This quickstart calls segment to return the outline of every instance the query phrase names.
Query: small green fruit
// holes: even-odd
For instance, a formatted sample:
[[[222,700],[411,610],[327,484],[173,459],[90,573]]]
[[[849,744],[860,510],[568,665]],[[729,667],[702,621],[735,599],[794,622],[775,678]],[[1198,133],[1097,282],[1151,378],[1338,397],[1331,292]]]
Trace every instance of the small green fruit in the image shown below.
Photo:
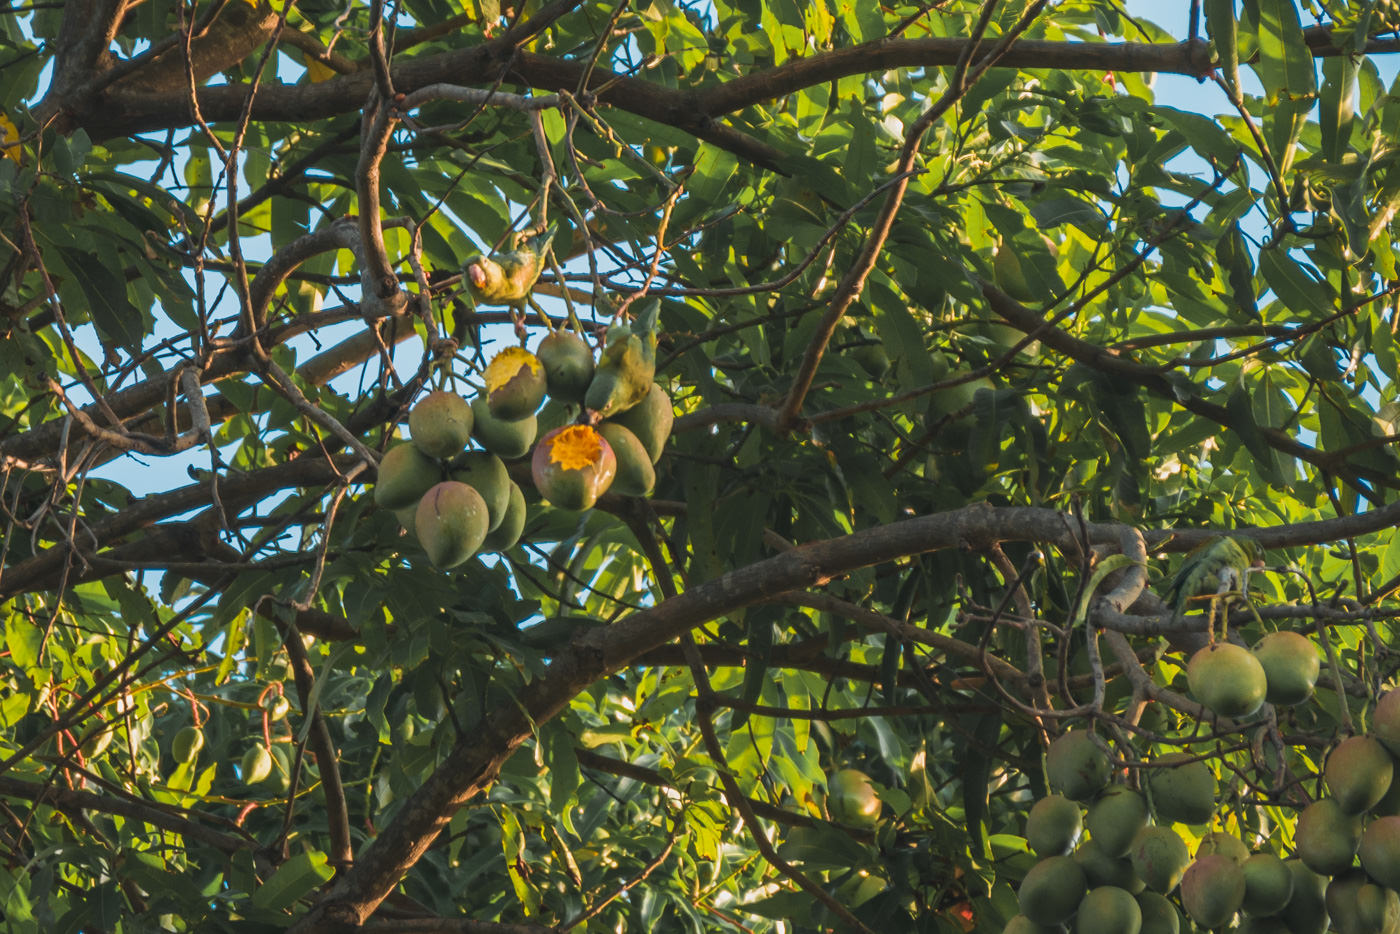
[[[1400,816],[1388,816],[1372,820],[1366,827],[1361,837],[1358,850],[1362,866],[1373,879],[1392,889],[1400,889]]]
[[[400,525],[409,535],[416,540],[416,514],[418,503],[416,500],[413,504],[397,509],[393,510],[396,519]]]
[[[1377,705],[1373,716],[1372,731],[1376,738],[1395,756],[1400,756],[1400,690],[1391,690],[1384,695]]]
[[[515,546],[520,539],[527,517],[527,505],[521,488],[512,482],[510,486],[508,505],[503,519],[499,526],[488,534],[481,549],[490,552],[504,551]]]
[[[1342,810],[1351,815],[1362,814],[1377,804],[1386,795],[1393,777],[1393,763],[1390,755],[1381,743],[1369,736],[1353,736],[1340,743],[1327,759],[1324,774],[1328,790]]]
[[[115,734],[115,727],[103,727],[100,731],[86,738],[80,746],[84,758],[91,759],[101,755],[110,745]]]
[[[373,493],[376,504],[387,509],[396,510],[415,504],[428,489],[441,480],[442,472],[438,462],[421,452],[413,443],[402,443],[390,448],[384,455],[378,469],[378,478]]]
[[[1267,692],[1266,674],[1260,662],[1246,648],[1223,642],[1205,646],[1193,655],[1188,666],[1188,678],[1191,694],[1210,710],[1221,716],[1235,718],[1246,717],[1256,712],[1263,703]]]
[[[1341,934],[1393,934],[1400,926],[1400,894],[1371,882],[1365,873],[1353,870],[1339,875],[1327,885],[1325,903],[1334,930]]]
[[[440,390],[429,393],[415,404],[409,415],[409,425],[412,441],[423,453],[436,458],[450,458],[460,453],[466,446],[471,436],[474,418],[470,405],[465,399],[455,393]]]
[[[263,745],[255,745],[246,751],[242,757],[240,767],[240,774],[244,784],[250,786],[263,781],[270,775],[273,768],[273,762],[269,752]]]
[[[672,401],[664,389],[654,382],[648,392],[638,404],[611,418],[610,421],[623,426],[633,433],[645,448],[653,465],[658,462],[670,437],[674,422],[674,409]]]
[[[1027,818],[1026,837],[1030,849],[1043,858],[1052,855],[1063,855],[1072,849],[1081,832],[1082,822],[1080,809],[1078,805],[1061,795],[1051,794],[1037,801],[1032,807]]]
[[[520,347],[507,347],[493,357],[484,374],[488,405],[493,416],[502,421],[516,421],[533,416],[544,399],[547,386],[544,367],[535,355]]]
[[[1281,916],[1292,934],[1325,934],[1328,924],[1324,893],[1327,879],[1315,873],[1299,860],[1291,859],[1284,862],[1293,878],[1293,892]]]
[[[1156,892],[1144,891],[1135,896],[1142,914],[1142,925],[1139,934],[1179,934],[1181,927],[1180,913],[1174,904]]]
[[[263,703],[264,708],[267,712],[269,719],[273,721],[279,721],[285,718],[290,711],[291,705],[289,700],[283,695],[279,693],[268,694]]]
[[[882,804],[867,774],[855,769],[844,769],[836,772],[828,779],[827,810],[833,820],[854,826],[873,829],[878,823]]]
[[[647,496],[655,486],[656,477],[655,470],[646,450],[638,438],[628,429],[617,423],[604,421],[596,427],[613,450],[617,463],[617,470],[611,489],[618,494],[632,496]]]
[[[1242,864],[1251,856],[1248,846],[1236,836],[1220,831],[1213,831],[1203,838],[1197,849],[1196,856],[1197,860],[1206,855],[1218,854],[1226,856],[1238,864]]]
[[[456,481],[445,481],[430,489],[420,501],[415,520],[419,540],[432,563],[438,568],[448,569],[464,563],[480,548],[488,531],[489,509],[475,487]]]
[[[280,745],[274,745],[270,752],[273,766],[267,780],[279,791],[284,792],[290,788],[290,761],[287,753]]]
[[[1186,871],[1181,881],[1181,901],[1188,915],[1202,928],[1212,929],[1226,925],[1242,905],[1245,895],[1245,881],[1241,865],[1228,856],[1217,853],[1197,859]]]
[[[1087,884],[1091,887],[1108,886],[1115,886],[1134,894],[1143,890],[1146,884],[1137,874],[1130,860],[1126,858],[1112,856],[1105,852],[1093,836],[1083,840],[1072,856],[1084,871]]]
[[[1194,758],[1186,753],[1170,753],[1154,760],[1154,768],[1149,772],[1148,781],[1153,808],[1158,818],[1163,821],[1198,824],[1208,822],[1215,810],[1217,789],[1214,775],[1205,761],[1190,761]]]
[[[573,404],[581,404],[593,375],[595,363],[592,351],[586,342],[574,333],[562,330],[550,333],[542,339],[535,352],[545,371],[548,394],[553,398]]]
[[[534,415],[513,421],[502,420],[493,415],[486,398],[478,397],[470,402],[474,417],[473,436],[487,450],[506,460],[520,458],[528,452],[537,435],[537,421]]]
[[[1190,861],[1188,849],[1176,832],[1169,827],[1149,826],[1139,833],[1129,851],[1129,859],[1136,873],[1144,882],[1148,888],[1162,895],[1170,894],[1179,884]]]
[[[1139,934],[1142,923],[1142,913],[1139,905],[1131,893],[1115,886],[1100,886],[1089,891],[1080,902],[1074,926],[1075,934]]]
[[[1108,753],[1101,740],[1091,733],[1082,730],[1065,733],[1051,742],[1046,754],[1046,778],[1051,788],[1076,801],[1089,801],[1107,786],[1110,775],[1110,763]]]
[[[192,762],[203,747],[205,740],[201,730],[193,726],[186,726],[177,732],[172,741],[171,750],[173,758],[178,762]]]
[[[1312,696],[1320,671],[1320,662],[1317,649],[1311,640],[1295,632],[1279,631],[1264,636],[1254,647],[1253,653],[1265,671],[1267,686],[1266,701],[1276,705],[1294,705],[1302,703]]]
[[[1359,819],[1349,816],[1335,799],[1323,798],[1308,806],[1299,816],[1295,829],[1295,845],[1299,856],[1309,869],[1321,875],[1334,875],[1351,867],[1359,842],[1361,829]]]
[[[1092,837],[1107,854],[1116,857],[1125,856],[1137,833],[1147,825],[1149,816],[1146,803],[1138,792],[1123,785],[1110,786],[1090,807],[1085,822]]]
[[[451,465],[451,479],[472,486],[485,502],[489,515],[489,531],[494,531],[503,521],[509,504],[511,481],[506,467],[499,457],[487,451],[472,451],[458,457]]]
[[[1294,879],[1286,863],[1273,853],[1259,853],[1249,857],[1241,866],[1246,886],[1243,908],[1249,915],[1260,916],[1272,915],[1283,911],[1292,896]]]
[[[1068,920],[1077,909],[1087,887],[1083,871],[1070,856],[1054,856],[1040,861],[1027,873],[1018,891],[1018,902],[1021,913],[1034,922],[1045,925],[1058,925]]]

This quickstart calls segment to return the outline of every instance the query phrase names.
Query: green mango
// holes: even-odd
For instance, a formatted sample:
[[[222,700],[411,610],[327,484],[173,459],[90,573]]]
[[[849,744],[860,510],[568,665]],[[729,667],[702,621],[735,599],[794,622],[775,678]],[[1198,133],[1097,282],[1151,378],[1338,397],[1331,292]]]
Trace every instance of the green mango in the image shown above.
[[[470,403],[474,414],[473,436],[487,450],[507,460],[523,457],[530,449],[536,438],[537,422],[534,415],[512,421],[502,420],[493,415],[486,399],[479,396]]]
[[[381,461],[373,494],[375,503],[392,511],[415,504],[427,490],[442,479],[442,471],[438,462],[421,451],[415,444],[401,443],[387,450]]]
[[[653,465],[643,444],[631,431],[619,424],[603,421],[596,427],[612,448],[617,462],[617,472],[612,484],[612,490],[622,495],[645,496],[651,493],[655,485],[656,477]]]
[[[510,491],[512,484],[504,464],[497,455],[484,451],[471,451],[460,456],[452,462],[451,478],[474,488],[484,501],[489,513],[488,532],[497,529],[504,519],[509,505]]]

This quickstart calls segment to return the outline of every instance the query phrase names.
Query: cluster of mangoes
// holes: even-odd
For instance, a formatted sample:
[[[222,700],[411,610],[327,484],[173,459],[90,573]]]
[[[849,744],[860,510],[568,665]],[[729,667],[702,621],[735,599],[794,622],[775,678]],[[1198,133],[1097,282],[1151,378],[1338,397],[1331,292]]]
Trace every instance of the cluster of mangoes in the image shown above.
[[[1274,705],[1289,706],[1302,703],[1312,696],[1320,671],[1320,662],[1315,644],[1303,635],[1289,631],[1278,631],[1265,635],[1251,650],[1229,642],[1215,642],[1197,651],[1188,663],[1188,680],[1191,694],[1210,710],[1219,715],[1235,718],[1247,717],[1258,711],[1266,701]]]
[[[448,390],[431,391],[409,413],[410,441],[390,448],[381,461],[374,496],[377,504],[394,511],[402,526],[417,538],[435,566],[446,569],[460,565],[480,550],[504,550],[515,545],[523,532],[527,510],[524,492],[510,477],[504,461],[522,458],[533,449],[530,472],[539,494],[553,506],[574,510],[589,509],[606,490],[637,496],[650,494],[655,482],[655,466],[669,437],[674,416],[670,397],[653,379],[654,367],[623,373],[637,388],[619,393],[617,367],[595,366],[592,350],[582,338],[561,329],[544,336],[533,353],[522,347],[509,347],[496,354],[485,370],[485,391],[470,401]],[[547,396],[558,405],[555,416],[577,411],[578,421],[539,434],[538,413]],[[467,450],[474,439],[480,448]]]
[[[1181,751],[1157,757],[1141,770],[1140,790],[1112,781],[1113,767],[1106,745],[1090,731],[1070,731],[1053,740],[1046,755],[1046,779],[1053,792],[1035,803],[1028,817],[1025,840],[1040,859],[1025,876],[1017,893],[1020,912],[1004,927],[1007,934],[1063,931],[1068,924],[1078,934],[1179,934],[1184,924],[1173,893],[1190,922],[1203,930],[1234,929],[1249,934],[1398,934],[1400,923],[1400,782],[1391,783],[1400,751],[1400,690],[1385,695],[1375,710],[1372,735],[1347,738],[1332,751],[1323,769],[1328,794],[1300,812],[1293,839],[1294,858],[1284,859],[1272,851],[1253,852],[1236,836],[1216,830],[1202,837],[1193,856],[1173,824],[1200,825],[1211,822],[1217,806],[1217,781],[1208,762]]]

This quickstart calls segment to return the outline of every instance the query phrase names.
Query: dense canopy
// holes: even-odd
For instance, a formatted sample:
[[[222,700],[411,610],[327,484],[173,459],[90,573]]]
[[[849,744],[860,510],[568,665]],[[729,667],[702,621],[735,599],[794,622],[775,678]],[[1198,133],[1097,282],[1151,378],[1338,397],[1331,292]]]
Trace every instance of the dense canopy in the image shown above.
[[[1400,204],[1400,107],[1393,3],[1364,0],[1219,0],[1154,6],[1155,25],[1110,0],[802,0],[304,1],[18,0],[0,9],[0,518],[0,916],[7,931],[721,932],[1138,930],[1249,919],[1255,930],[1318,931],[1337,930],[1391,930],[1400,846],[1400,702],[1380,703],[1400,663],[1391,647],[1400,583],[1397,208]]]

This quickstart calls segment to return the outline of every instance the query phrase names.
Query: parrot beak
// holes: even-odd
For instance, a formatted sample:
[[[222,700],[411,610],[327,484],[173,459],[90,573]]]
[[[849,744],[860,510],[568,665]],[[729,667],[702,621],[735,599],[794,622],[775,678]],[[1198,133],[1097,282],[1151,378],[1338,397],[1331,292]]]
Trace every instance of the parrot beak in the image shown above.
[[[466,270],[468,278],[472,285],[477,288],[482,288],[486,283],[487,278],[486,273],[482,266],[478,263],[472,263]]]

